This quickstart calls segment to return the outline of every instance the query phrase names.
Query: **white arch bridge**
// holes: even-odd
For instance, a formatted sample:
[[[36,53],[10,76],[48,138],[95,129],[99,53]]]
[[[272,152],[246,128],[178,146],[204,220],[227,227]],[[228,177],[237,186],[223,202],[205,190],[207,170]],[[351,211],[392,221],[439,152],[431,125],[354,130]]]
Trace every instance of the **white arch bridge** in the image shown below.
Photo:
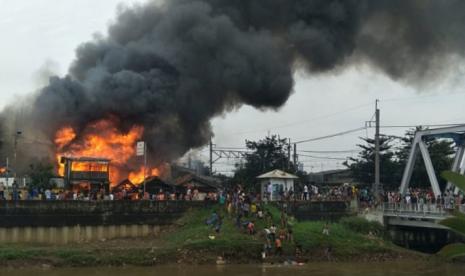
[[[424,163],[430,184],[435,197],[443,196],[443,191],[441,191],[436,174],[425,140],[433,138],[447,138],[453,140],[456,149],[451,171],[459,173],[463,175],[465,172],[465,125],[459,125],[448,127],[431,129],[416,131],[410,152],[408,161],[405,168],[400,188],[400,195],[405,196],[408,190],[415,163],[419,152],[421,154],[421,158]],[[440,229],[448,229],[437,222],[451,216],[451,210],[455,206],[445,206],[438,204],[425,204],[385,203],[382,207],[383,220],[385,225],[418,227]],[[455,195],[459,190],[454,187],[452,183],[447,183],[446,190],[454,191]],[[460,211],[465,212],[464,207],[460,206]]]

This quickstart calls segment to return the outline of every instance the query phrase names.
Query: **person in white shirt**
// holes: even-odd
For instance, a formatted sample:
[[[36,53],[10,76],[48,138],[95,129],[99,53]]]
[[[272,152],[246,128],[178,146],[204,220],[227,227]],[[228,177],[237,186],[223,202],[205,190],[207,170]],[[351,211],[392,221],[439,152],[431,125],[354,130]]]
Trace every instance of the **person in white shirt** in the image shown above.
[[[272,185],[270,182],[267,187],[267,192],[268,200],[271,201],[272,197],[273,187],[272,189]]]
[[[304,200],[308,200],[308,194],[309,190],[307,185],[305,185],[304,188]]]
[[[51,200],[51,192],[48,188],[45,192],[45,196],[46,200]]]

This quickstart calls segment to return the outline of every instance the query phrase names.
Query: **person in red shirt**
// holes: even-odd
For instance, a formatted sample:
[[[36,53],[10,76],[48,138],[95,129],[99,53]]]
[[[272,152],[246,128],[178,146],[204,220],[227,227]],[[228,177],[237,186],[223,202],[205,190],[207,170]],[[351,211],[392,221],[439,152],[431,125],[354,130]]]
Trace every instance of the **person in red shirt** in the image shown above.
[[[276,248],[275,254],[281,256],[282,256],[283,252],[282,247],[282,242],[278,237],[275,241],[275,250]]]
[[[255,233],[255,227],[253,222],[251,221],[250,221],[247,226],[248,232],[250,235],[254,235]]]

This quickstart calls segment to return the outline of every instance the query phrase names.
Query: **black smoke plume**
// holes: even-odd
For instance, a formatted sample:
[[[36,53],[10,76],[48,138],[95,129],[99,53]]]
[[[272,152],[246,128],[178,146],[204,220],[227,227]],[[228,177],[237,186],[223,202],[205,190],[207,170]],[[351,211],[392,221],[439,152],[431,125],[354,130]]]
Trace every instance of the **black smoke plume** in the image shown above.
[[[111,116],[119,118],[119,127],[123,131],[136,124],[145,126],[144,138],[149,142],[151,154],[159,161],[169,161],[181,156],[190,149],[204,145],[212,134],[210,123],[212,118],[245,104],[261,109],[277,109],[286,102],[293,90],[293,71],[304,70],[311,74],[323,73],[360,63],[367,64],[393,78],[410,83],[429,81],[439,77],[463,60],[465,45],[465,1],[409,0],[218,0],[167,0],[147,3],[121,9],[114,24],[109,27],[108,34],[78,46],[76,58],[65,77],[52,77],[48,86],[40,90],[21,113],[32,129],[51,140],[59,128],[65,125],[73,126],[78,132],[90,123]],[[16,114],[14,107],[9,107],[3,114],[3,121],[7,123],[9,114]]]

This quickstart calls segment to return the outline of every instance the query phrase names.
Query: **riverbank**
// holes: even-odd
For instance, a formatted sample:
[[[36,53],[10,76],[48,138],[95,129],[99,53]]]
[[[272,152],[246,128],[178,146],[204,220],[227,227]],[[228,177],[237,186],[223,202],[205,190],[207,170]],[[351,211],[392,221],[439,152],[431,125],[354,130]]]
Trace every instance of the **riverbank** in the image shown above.
[[[271,256],[262,261],[262,254],[265,237],[260,234],[265,225],[271,223],[264,220],[256,220],[257,235],[249,235],[234,225],[234,217],[215,207],[224,218],[220,233],[216,233],[213,228],[205,225],[205,221],[212,213],[214,209],[197,209],[188,211],[173,225],[163,229],[159,236],[151,238],[106,240],[90,243],[84,243],[62,246],[7,244],[0,245],[0,265],[12,267],[39,266],[47,267],[54,266],[58,267],[77,266],[123,266],[127,265],[144,266],[150,266],[168,264],[216,264],[220,256],[227,264],[276,263],[287,262],[354,261],[358,262],[387,261],[403,259],[426,259],[426,255],[402,249],[385,240],[375,227],[351,220],[329,224],[329,235],[323,235],[322,230],[325,224],[319,221],[311,222],[293,222],[294,242],[284,241],[283,246],[284,255],[279,257]],[[279,211],[273,208],[270,211],[272,223],[279,225]],[[296,258],[296,245],[301,249]]]

